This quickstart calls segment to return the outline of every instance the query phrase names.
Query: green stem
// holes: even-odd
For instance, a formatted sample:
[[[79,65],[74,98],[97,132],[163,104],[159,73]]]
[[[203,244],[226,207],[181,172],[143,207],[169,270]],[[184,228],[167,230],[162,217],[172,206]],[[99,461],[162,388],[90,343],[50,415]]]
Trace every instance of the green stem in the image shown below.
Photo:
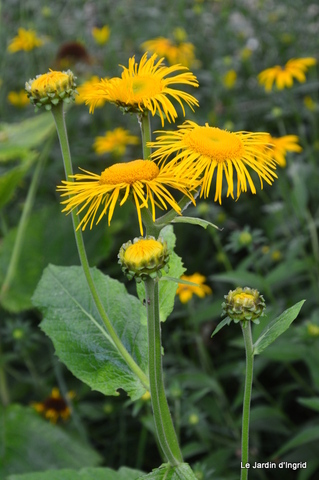
[[[9,390],[8,388],[6,375],[5,368],[5,363],[2,359],[2,352],[1,343],[0,345],[0,395],[1,401],[4,407],[8,406],[10,403]]]
[[[248,476],[248,469],[243,468],[249,459],[249,432],[250,410],[251,395],[252,391],[253,371],[253,346],[251,328],[251,322],[249,321],[241,324],[244,340],[246,355],[246,369],[244,393],[243,407],[242,428],[241,458],[241,480],[247,480]]]
[[[80,221],[76,211],[72,209],[72,217],[77,247],[81,263],[86,279],[89,288],[95,303],[97,309],[114,344],[124,360],[133,372],[138,377],[145,388],[149,389],[149,384],[147,376],[145,374],[136,363],[122,343],[105,311],[92,277],[87,257],[81,230],[80,231],[79,225]],[[59,138],[64,164],[66,179],[72,174],[72,166],[66,127],[65,122],[63,108],[63,102],[52,108],[52,111],[56,126]]]
[[[8,268],[0,293],[0,300],[6,295],[11,285],[15,275],[21,252],[23,245],[24,237],[27,226],[34,202],[35,197],[42,171],[49,152],[50,150],[53,137],[50,137],[42,151],[38,159],[32,178],[26,199],[23,207],[22,214],[19,221],[17,232]]]
[[[146,160],[150,157],[151,153],[151,149],[147,146],[147,142],[151,142],[151,133],[150,112],[148,111],[138,114],[137,115],[138,121],[140,126],[142,139],[143,157],[144,160]]]
[[[155,426],[158,439],[162,450],[168,462],[172,465],[178,465],[183,462],[182,456],[166,398],[163,380],[161,344],[161,332],[159,312],[158,280],[149,277],[145,282],[146,306],[147,310],[148,328],[149,362],[149,368],[150,390]]]

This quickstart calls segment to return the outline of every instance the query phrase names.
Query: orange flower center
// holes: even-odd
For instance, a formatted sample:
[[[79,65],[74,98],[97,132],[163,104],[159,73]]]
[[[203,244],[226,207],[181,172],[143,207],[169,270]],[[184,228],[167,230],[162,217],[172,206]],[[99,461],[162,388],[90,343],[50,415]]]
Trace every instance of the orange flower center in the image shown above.
[[[196,127],[187,133],[184,138],[184,141],[189,148],[201,155],[209,157],[218,163],[222,163],[228,160],[234,160],[242,158],[244,151],[244,146],[242,141],[236,134],[221,130],[215,127]]]
[[[116,185],[119,184],[132,184],[138,181],[148,181],[152,180],[157,177],[160,171],[158,167],[154,162],[141,160],[136,160],[126,163],[118,163],[111,166],[103,171],[100,178],[100,184]]]

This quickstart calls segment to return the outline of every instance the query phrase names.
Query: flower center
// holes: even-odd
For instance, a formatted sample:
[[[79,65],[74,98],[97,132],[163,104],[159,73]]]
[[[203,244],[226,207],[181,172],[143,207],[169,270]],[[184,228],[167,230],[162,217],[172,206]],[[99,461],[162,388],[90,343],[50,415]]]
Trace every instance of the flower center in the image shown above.
[[[242,158],[244,151],[244,146],[241,140],[236,134],[224,131],[216,127],[196,127],[187,133],[184,138],[185,143],[194,151],[202,155],[209,157],[218,163],[222,163],[228,160],[234,160]]]
[[[133,98],[134,102],[138,103],[142,102],[146,98],[154,97],[162,92],[161,79],[154,77],[139,76],[132,78],[132,84]]]
[[[148,181],[152,180],[158,176],[159,172],[159,168],[154,162],[141,160],[136,160],[126,163],[118,163],[111,166],[103,171],[100,178],[100,184],[106,184],[115,185],[124,183],[127,184],[132,184],[138,181]]]
[[[234,296],[234,304],[245,308],[249,308],[254,306],[255,301],[255,297],[251,294],[242,292],[243,293],[239,293]]]
[[[135,265],[139,265],[141,263],[146,264],[155,257],[159,257],[163,251],[163,244],[157,240],[151,239],[142,239],[137,242],[129,246],[125,252],[124,257],[125,261]]]

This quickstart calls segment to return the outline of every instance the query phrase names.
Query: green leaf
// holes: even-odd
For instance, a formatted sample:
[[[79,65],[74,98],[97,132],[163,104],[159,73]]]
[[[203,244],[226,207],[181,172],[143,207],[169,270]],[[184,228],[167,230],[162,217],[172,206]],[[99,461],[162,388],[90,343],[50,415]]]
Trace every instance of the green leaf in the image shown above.
[[[143,472],[125,467],[121,467],[118,471],[113,470],[109,468],[84,468],[78,471],[69,469],[57,470],[53,470],[37,473],[34,472],[30,474],[15,475],[11,475],[5,480],[137,480],[143,473]]]
[[[19,123],[13,124],[8,124],[6,123],[0,124],[0,162],[14,159],[24,157],[29,150],[41,144],[49,134],[53,132],[55,127],[53,118],[51,113],[45,113],[27,119]]]
[[[298,398],[298,403],[306,407],[316,411],[319,411],[319,397],[312,397],[310,398]]]
[[[169,225],[161,230],[160,237],[167,241],[168,248],[170,251],[169,268],[167,276],[175,278],[179,278],[186,270],[183,266],[182,259],[173,251],[176,243],[176,237],[173,230],[173,226]],[[173,311],[178,284],[166,281],[165,278],[159,281],[159,293],[160,315],[161,322],[164,322]],[[145,288],[142,282],[137,285],[137,293],[142,303],[145,298]]]
[[[282,446],[277,452],[273,454],[273,458],[279,457],[286,452],[307,443],[314,442],[318,442],[319,438],[319,426],[315,426],[313,427],[308,427],[303,430],[296,435]]]
[[[3,479],[10,474],[15,474],[46,470],[52,468],[80,468],[86,466],[94,466],[99,464],[102,459],[89,445],[69,434],[58,426],[51,424],[42,418],[31,408],[18,405],[12,405],[6,408],[0,406],[0,428],[1,432],[0,441],[0,478]]]
[[[221,321],[217,326],[213,332],[211,336],[211,338],[215,335],[226,325],[230,325],[231,319],[228,317],[227,317]]]
[[[30,152],[28,160],[4,173],[0,177],[0,209],[10,201],[16,189],[20,184],[22,179],[30,169],[36,156],[36,153]]]
[[[230,283],[234,285],[235,287],[240,286],[244,287],[245,286],[258,289],[261,293],[266,290],[268,290],[268,285],[265,281],[263,277],[260,275],[245,271],[246,270],[240,270],[236,271],[232,271],[214,275],[209,276],[209,279],[213,280],[217,282],[221,282]]]
[[[277,338],[284,332],[288,329],[291,323],[296,319],[305,300],[303,300],[286,310],[278,317],[268,324],[255,343],[253,347],[253,355],[259,354],[273,342]]]
[[[212,223],[206,220],[200,218],[192,217],[180,216],[176,216],[172,221],[172,223],[183,223],[196,225],[200,226],[205,229],[210,226],[216,229],[221,230],[219,227]]]
[[[175,467],[165,464],[146,475],[141,476],[136,480],[197,480],[197,478],[187,463],[183,463]]]
[[[33,296],[33,303],[44,315],[40,327],[51,339],[54,345],[58,356],[74,375],[92,388],[106,395],[118,395],[117,389],[123,388],[133,400],[140,398],[145,393],[145,389],[138,377],[130,369],[114,345],[94,305],[81,267],[61,267],[50,265],[45,270],[40,282]],[[146,373],[147,367],[147,330],[144,306],[136,297],[128,294],[123,284],[103,274],[94,267],[91,272],[100,297],[109,318],[122,342],[140,368]]]

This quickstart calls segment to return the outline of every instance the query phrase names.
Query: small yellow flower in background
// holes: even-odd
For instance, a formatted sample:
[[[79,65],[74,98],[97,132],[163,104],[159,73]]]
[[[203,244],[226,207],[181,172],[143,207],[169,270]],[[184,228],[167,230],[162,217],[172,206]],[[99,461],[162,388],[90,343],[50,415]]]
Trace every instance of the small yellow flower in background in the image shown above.
[[[240,52],[240,57],[242,61],[246,61],[251,57],[253,52],[251,48],[247,47],[244,47]]]
[[[149,391],[147,391],[142,395],[141,400],[145,402],[149,401],[151,399],[151,395]]]
[[[160,57],[165,57],[170,65],[179,64],[189,68],[193,66],[196,62],[195,57],[195,48],[193,44],[189,42],[185,42],[179,39],[183,37],[182,29],[175,30],[175,34],[178,38],[176,42],[164,37],[158,37],[144,42],[140,45],[145,50],[156,54]]]
[[[319,337],[319,326],[315,324],[309,322],[307,325],[307,331],[309,335],[310,336],[315,337]]]
[[[312,57],[302,58],[292,59],[287,62],[284,67],[277,65],[273,67],[267,69],[261,72],[258,76],[258,80],[261,85],[264,85],[266,91],[268,92],[272,90],[274,82],[279,90],[286,88],[291,88],[293,84],[294,79],[302,83],[306,81],[305,73],[307,72],[308,68],[316,64],[317,60]]]
[[[194,174],[191,170],[181,172],[176,170],[169,162],[159,168],[155,162],[151,161],[138,159],[127,163],[117,163],[107,168],[99,175],[83,170],[85,173],[70,176],[76,181],[62,181],[63,185],[57,187],[58,191],[62,192],[62,196],[71,197],[61,203],[66,205],[63,211],[68,213],[81,205],[78,214],[87,209],[79,225],[84,230],[89,222],[92,229],[99,207],[103,207],[96,223],[97,225],[108,211],[108,226],[110,224],[117,201],[122,206],[131,195],[136,207],[141,235],[143,235],[143,229],[141,215],[141,208],[149,208],[148,202],[150,202],[153,220],[155,221],[155,205],[162,209],[167,209],[167,204],[179,214],[181,210],[168,188],[172,188],[178,190],[195,202],[189,190],[193,190],[193,180]]]
[[[86,100],[86,94],[91,91],[95,89],[95,87],[98,87],[100,81],[99,77],[94,75],[89,79],[77,87],[77,90],[78,94],[75,98],[75,103],[78,104],[84,104]],[[95,108],[102,108],[105,104],[105,99],[101,99],[96,102]],[[107,81],[107,78],[104,78],[105,81]]]
[[[98,45],[102,45],[106,44],[110,36],[110,28],[106,25],[105,25],[101,28],[93,27],[91,32],[93,37],[95,41]]]
[[[33,402],[32,405],[35,410],[41,414],[52,423],[57,423],[58,419],[66,420],[70,417],[71,413],[70,409],[65,399],[62,397],[58,388],[53,388],[50,396],[49,396],[42,402]],[[74,398],[75,394],[72,390],[67,394],[67,398],[71,399]]]
[[[162,126],[164,123],[164,115],[169,122],[174,122],[178,115],[174,106],[168,97],[171,97],[179,103],[185,116],[183,101],[193,110],[193,105],[198,106],[198,101],[190,94],[171,87],[177,84],[182,84],[197,87],[198,82],[195,76],[190,72],[184,72],[172,76],[170,75],[179,71],[187,70],[187,68],[180,65],[176,65],[169,67],[164,66],[160,58],[156,63],[157,55],[153,54],[148,60],[146,52],[138,64],[135,60],[135,56],[129,59],[129,68],[123,67],[121,78],[115,77],[108,80],[101,79],[98,85],[95,84],[92,88],[88,88],[87,92],[83,94],[86,104],[90,105],[90,113],[93,113],[98,102],[102,100],[115,104],[120,107],[126,112],[133,112],[138,113],[150,111],[153,116],[157,113],[161,117]]]
[[[12,39],[7,49],[10,53],[14,53],[20,51],[30,51],[34,49],[43,45],[43,39],[39,38],[34,30],[29,30],[22,28],[18,28],[18,35]]]
[[[304,97],[303,102],[307,109],[312,112],[316,110],[316,103],[312,98],[312,97],[308,95]]]
[[[107,133],[103,136],[96,137],[93,147],[95,151],[99,156],[105,153],[112,153],[118,156],[123,156],[126,150],[127,145],[137,145],[139,142],[139,136],[131,135],[129,131],[122,128],[123,127],[118,127],[112,131],[106,132]]]
[[[269,148],[270,148],[273,159],[279,166],[284,167],[286,166],[286,156],[288,151],[294,152],[298,152],[298,153],[302,151],[302,147],[298,143],[299,139],[297,135],[288,135],[277,138],[273,137],[269,135],[268,140]]]
[[[223,77],[223,83],[226,88],[231,89],[233,88],[236,82],[237,78],[237,74],[235,70],[229,70]]]
[[[61,72],[62,71],[53,71],[51,70],[45,74],[37,75],[35,79],[30,79],[25,85],[25,89],[31,103],[37,108],[44,106],[47,111],[61,102],[70,103],[74,98],[76,91],[75,77],[70,70]]]
[[[24,89],[19,91],[10,91],[7,98],[10,104],[18,108],[23,108],[30,104],[30,102],[27,94]]]
[[[271,253],[271,257],[274,262],[277,262],[281,260],[283,256],[282,255],[281,251],[279,250],[275,250]]]
[[[212,289],[207,285],[205,285],[206,277],[198,273],[195,273],[189,276],[187,275],[182,275],[180,278],[183,280],[198,284],[198,286],[189,285],[181,283],[179,283],[176,293],[179,297],[179,298],[182,303],[186,303],[190,301],[194,294],[201,298],[205,298],[205,295],[209,295],[212,293]]]
[[[202,187],[200,196],[208,197],[213,179],[214,173],[216,169],[216,183],[214,200],[221,202],[223,179],[224,174],[228,185],[227,196],[234,198],[234,173],[237,172],[237,199],[242,192],[246,192],[248,184],[252,193],[256,193],[256,189],[247,167],[251,167],[258,175],[263,189],[263,179],[270,185],[277,176],[274,171],[276,167],[271,151],[268,147],[267,135],[263,133],[239,132],[229,132],[209,125],[201,126],[191,121],[187,121],[176,131],[163,131],[157,138],[155,142],[149,142],[149,146],[157,150],[153,152],[152,158],[161,161],[172,155],[174,156],[173,162],[180,165],[196,168],[198,177],[201,177],[200,186]]]
[[[119,252],[118,256],[123,272],[127,277],[130,280],[134,278],[138,282],[144,280],[148,277],[154,278],[163,276],[162,275],[161,269],[168,271],[169,254],[166,241],[160,238],[156,239],[150,235],[145,238],[137,238],[122,245]]]

